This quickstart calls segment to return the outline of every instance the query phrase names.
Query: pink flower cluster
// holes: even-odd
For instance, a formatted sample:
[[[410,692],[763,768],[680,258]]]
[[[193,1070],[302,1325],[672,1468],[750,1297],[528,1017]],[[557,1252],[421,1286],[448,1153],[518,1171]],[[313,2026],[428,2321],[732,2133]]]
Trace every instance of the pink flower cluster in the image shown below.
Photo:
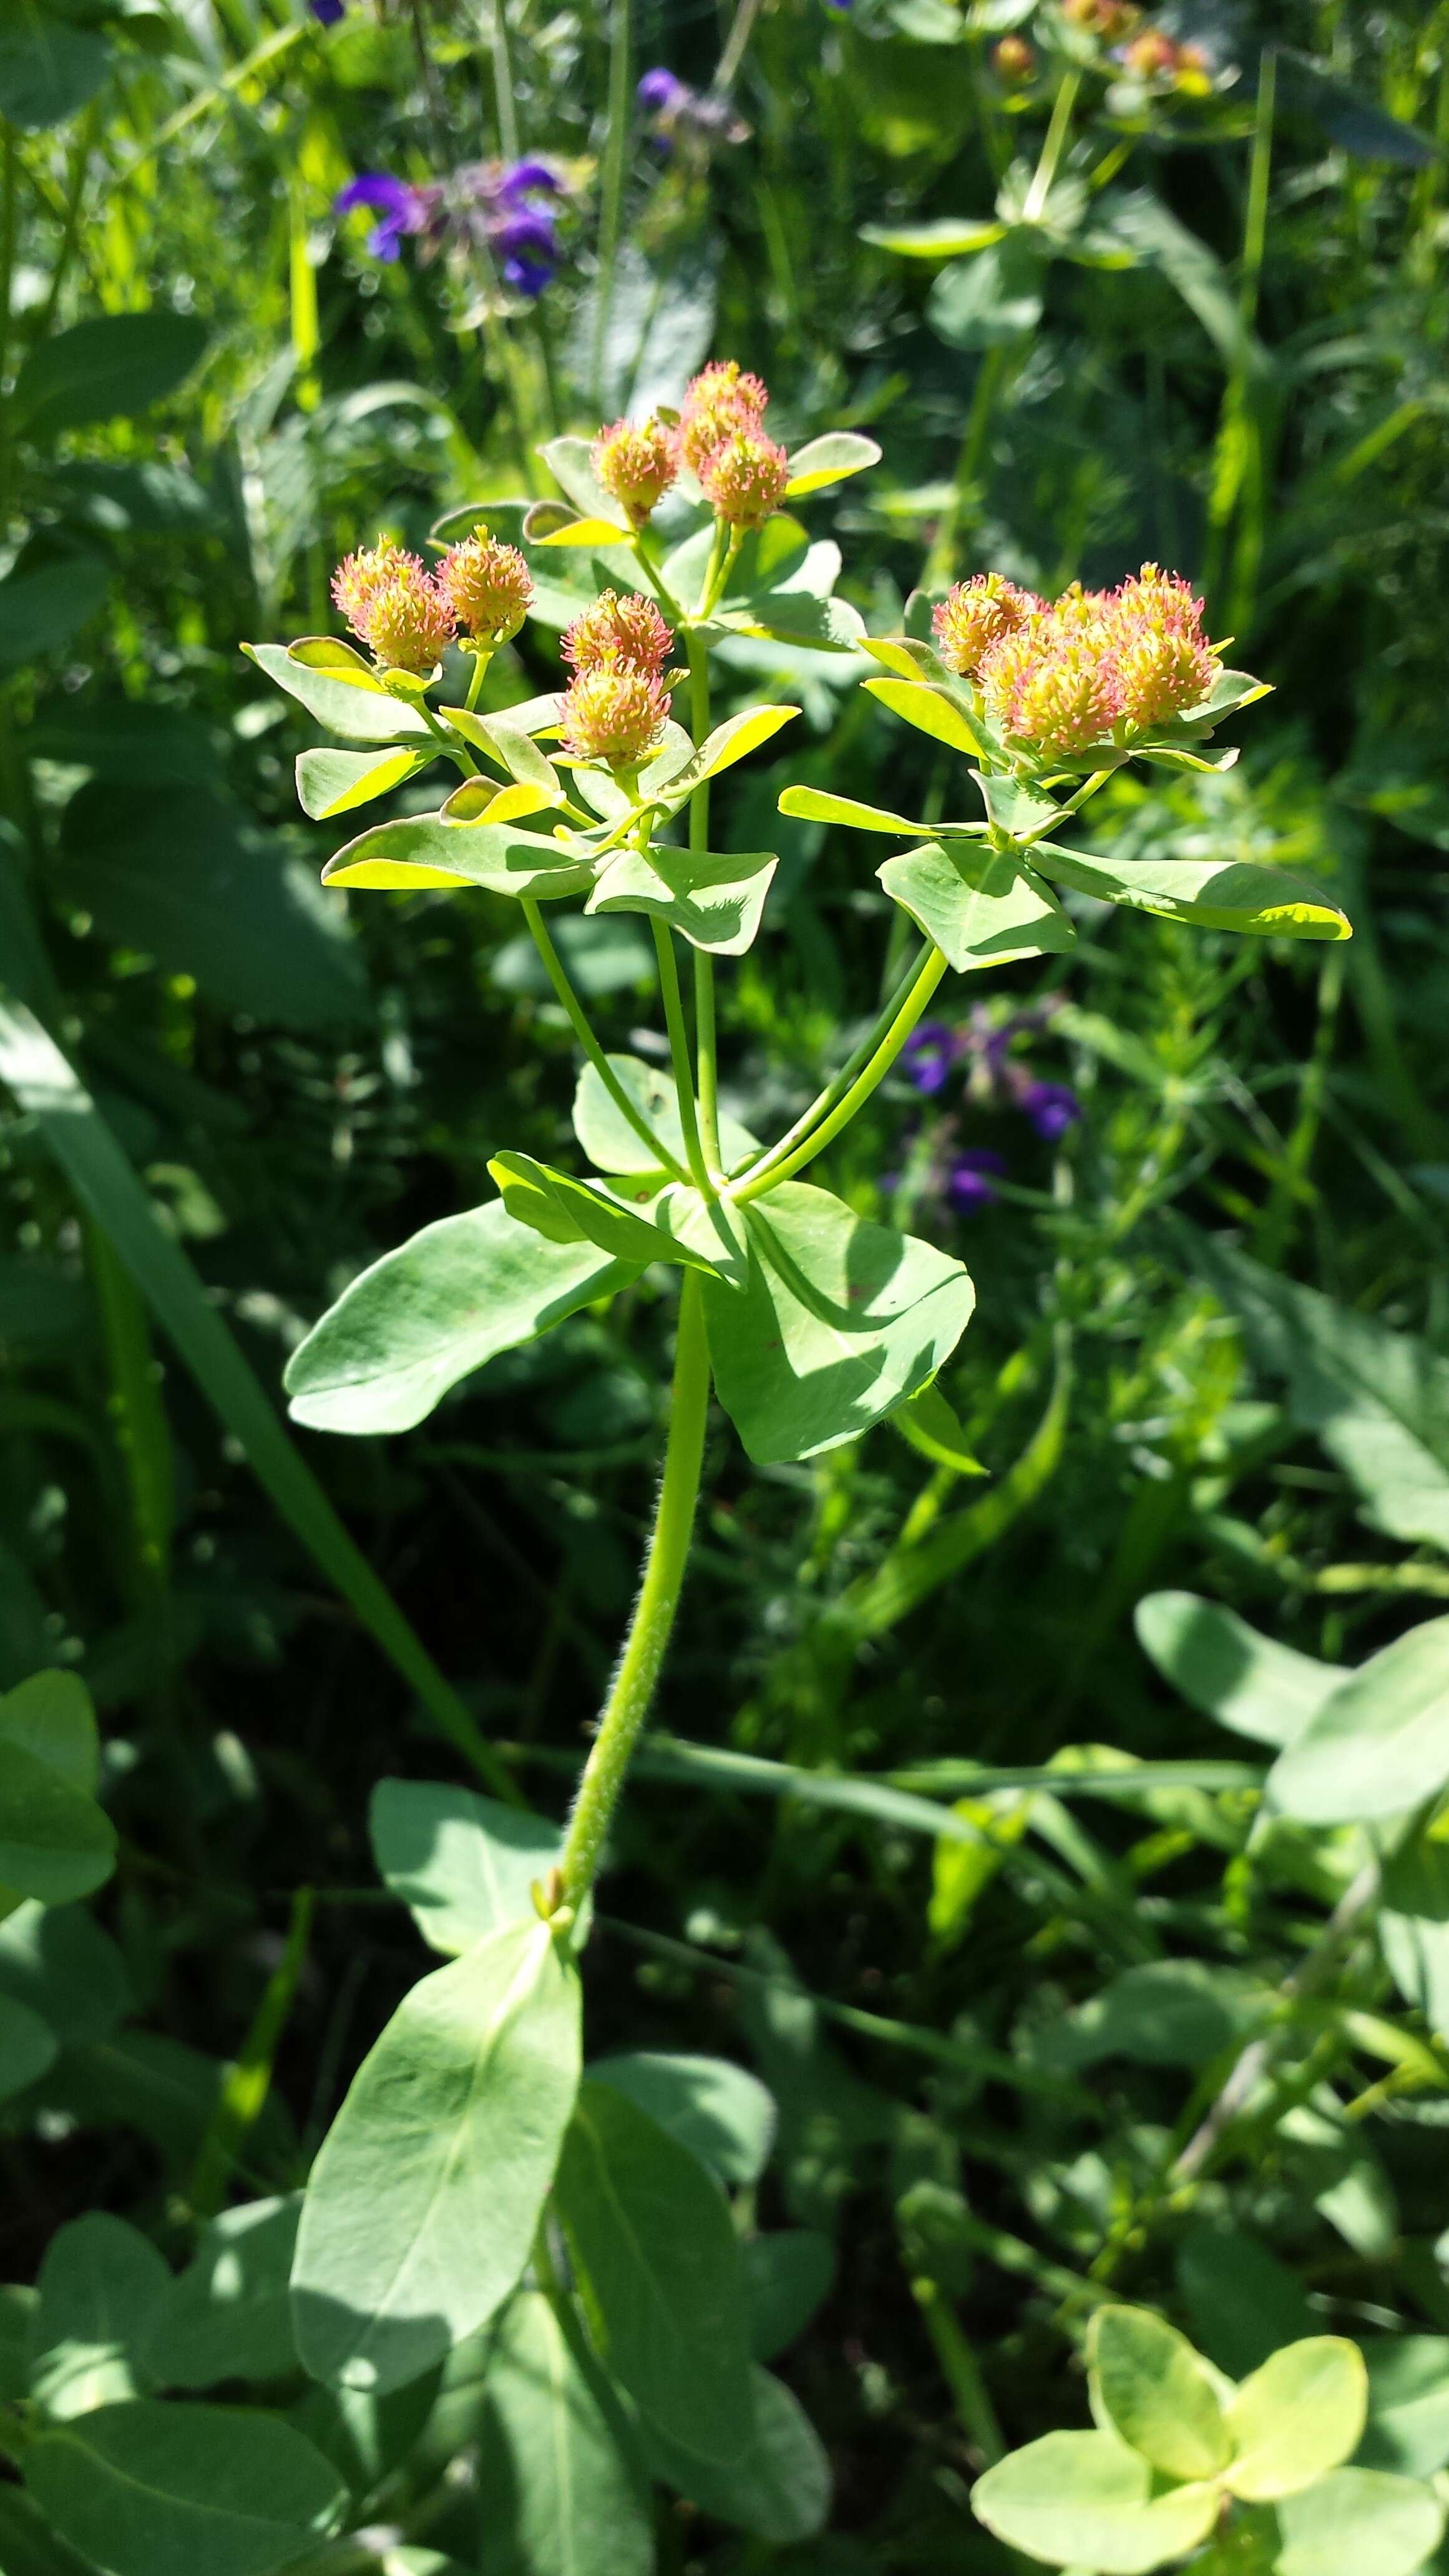
[[[764,433],[763,422],[769,396],[763,381],[731,360],[709,364],[687,387],[677,425],[672,426],[655,415],[643,423],[619,422],[602,431],[592,447],[592,465],[600,484],[624,509],[634,529],[642,526],[684,466],[696,477],[720,520],[742,528],[762,524],[779,505],[790,473],[785,450]]]
[[[1108,740],[1133,738],[1173,721],[1208,697],[1223,665],[1202,630],[1203,605],[1184,580],[1148,563],[1113,592],[1087,592],[1075,583],[1052,605],[992,572],[957,585],[934,612],[933,625],[942,657],[953,670],[977,682],[986,712],[1008,739],[1045,755],[1080,753]]]
[[[520,630],[533,596],[532,579],[520,550],[481,533],[446,551],[434,572],[418,557],[384,536],[375,547],[353,552],[335,570],[331,586],[334,604],[353,633],[369,648],[380,667],[423,676],[434,670],[446,646],[459,636],[475,649],[496,646]]]
[[[577,759],[601,761],[614,770],[635,770],[657,744],[670,712],[671,699],[662,676],[674,636],[654,603],[640,593],[622,597],[607,589],[565,629],[561,651],[575,673],[560,708],[560,731],[565,750]]]

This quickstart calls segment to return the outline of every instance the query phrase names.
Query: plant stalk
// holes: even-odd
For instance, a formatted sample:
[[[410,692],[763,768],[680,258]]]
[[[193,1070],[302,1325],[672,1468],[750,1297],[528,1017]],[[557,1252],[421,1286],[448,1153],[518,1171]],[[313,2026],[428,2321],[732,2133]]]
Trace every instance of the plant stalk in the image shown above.
[[[617,1107],[649,1151],[652,1165],[668,1170],[674,1179],[684,1181],[691,1176],[657,1135],[627,1093],[606,1056],[575,992],[542,917],[537,897],[521,897],[524,916],[553,989],[584,1052]]]
[[[947,958],[930,942],[891,1024],[858,1076],[819,1124],[779,1161],[758,1166],[733,1192],[737,1203],[745,1203],[778,1186],[820,1153],[851,1120],[885,1077],[928,1004],[946,970]]]
[[[721,1171],[717,1095],[717,1044],[713,961],[706,950],[694,950],[694,980],[698,1106],[701,1140],[706,1166],[716,1176]],[[690,676],[691,723],[697,747],[705,743],[710,729],[710,688],[707,649],[692,630],[685,636]],[[704,779],[694,791],[689,806],[689,850],[702,853],[708,849],[710,782]]]

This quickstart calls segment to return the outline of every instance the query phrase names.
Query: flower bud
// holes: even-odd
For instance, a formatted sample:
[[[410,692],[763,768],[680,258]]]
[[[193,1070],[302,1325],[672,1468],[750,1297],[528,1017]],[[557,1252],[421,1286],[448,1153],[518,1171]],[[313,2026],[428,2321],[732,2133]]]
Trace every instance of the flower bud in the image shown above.
[[[1070,23],[1108,42],[1118,40],[1128,32],[1141,16],[1141,9],[1129,0],[1062,0],[1063,13]]]
[[[466,636],[488,647],[502,645],[521,629],[533,598],[534,582],[520,549],[480,532],[448,550],[437,567],[436,582]]]
[[[951,669],[964,676],[975,676],[987,654],[1045,603],[999,574],[992,572],[955,585],[933,612],[932,626],[943,659]]]
[[[577,673],[609,666],[631,669],[657,679],[673,646],[674,636],[655,604],[641,593],[621,597],[609,588],[565,629],[561,645],[562,656]]]
[[[1170,76],[1178,70],[1178,49],[1173,39],[1160,30],[1147,30],[1133,40],[1126,48],[1123,58],[1126,68],[1138,77],[1145,79]]]
[[[421,559],[383,538],[376,548],[357,551],[336,568],[331,592],[339,612],[382,667],[421,675],[433,670],[456,628],[456,612]]]
[[[1037,57],[1033,47],[1019,35],[1009,34],[1002,37],[993,50],[991,58],[993,69],[1003,82],[1013,85],[1021,84],[1030,79],[1036,69]]]
[[[700,478],[713,453],[736,431],[759,435],[769,397],[764,383],[755,375],[742,371],[736,360],[713,362],[692,380],[685,393],[676,435],[679,458]]]
[[[1123,707],[1123,691],[1115,658],[1085,637],[1064,642],[1046,651],[1018,677],[1005,720],[1008,733],[1036,745],[1043,753],[1077,754],[1108,736]]]
[[[595,475],[605,491],[623,507],[633,529],[641,528],[676,478],[678,469],[671,434],[655,415],[639,425],[623,420],[602,431],[592,446],[591,461]]]
[[[702,467],[699,478],[703,491],[719,518],[734,527],[749,528],[761,526],[778,507],[790,475],[786,450],[757,431],[739,429],[730,434]]]
[[[657,676],[610,660],[578,672],[562,699],[559,722],[564,749],[577,759],[603,762],[612,770],[635,770],[657,745],[670,711],[670,699]]]

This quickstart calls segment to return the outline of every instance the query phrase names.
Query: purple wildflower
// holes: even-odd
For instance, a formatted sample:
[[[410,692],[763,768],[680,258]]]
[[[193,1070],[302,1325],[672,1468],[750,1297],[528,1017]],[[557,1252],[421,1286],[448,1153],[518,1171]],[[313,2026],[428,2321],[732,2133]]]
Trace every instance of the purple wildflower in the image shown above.
[[[1020,1092],[1017,1103],[1040,1138],[1050,1143],[1058,1142],[1083,1115],[1081,1105],[1071,1087],[1059,1083],[1031,1081]]]
[[[514,291],[536,299],[553,279],[560,249],[552,215],[541,209],[523,209],[505,216],[491,231],[491,246],[499,264],[504,282]]]
[[[990,1149],[971,1149],[956,1156],[948,1167],[945,1178],[945,1194],[956,1210],[963,1215],[971,1215],[996,1202],[998,1194],[992,1184],[993,1179],[1005,1172],[1006,1162],[1000,1154]]]
[[[334,201],[334,212],[340,216],[361,205],[375,211],[381,218],[367,237],[367,249],[371,255],[387,263],[398,259],[402,236],[423,230],[427,215],[421,193],[389,173],[360,174],[338,193]]]
[[[314,20],[324,27],[330,28],[340,22],[345,14],[345,0],[308,0],[309,11]]]
[[[539,158],[531,157],[506,166],[495,183],[497,199],[506,207],[513,208],[524,202],[532,195],[541,193],[556,196],[562,194],[562,186],[559,178],[551,166]]]
[[[663,67],[655,67],[646,72],[639,81],[636,91],[637,104],[648,114],[669,117],[676,116],[692,96],[688,87],[671,71]]]
[[[913,1087],[924,1096],[933,1096],[943,1089],[959,1050],[957,1034],[941,1021],[922,1021],[906,1042],[901,1054],[902,1067]]]

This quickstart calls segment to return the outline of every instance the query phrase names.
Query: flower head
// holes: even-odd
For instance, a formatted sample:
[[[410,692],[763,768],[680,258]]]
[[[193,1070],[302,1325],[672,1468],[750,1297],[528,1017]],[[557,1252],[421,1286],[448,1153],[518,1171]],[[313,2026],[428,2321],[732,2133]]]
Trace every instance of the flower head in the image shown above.
[[[957,1033],[941,1021],[925,1020],[920,1023],[901,1049],[901,1067],[914,1088],[925,1097],[932,1097],[941,1091],[961,1050]]]
[[[560,731],[564,749],[577,759],[602,762],[615,771],[635,770],[657,745],[670,712],[670,698],[657,675],[612,660],[579,671],[564,695],[560,709]]]
[[[434,578],[464,634],[478,643],[499,646],[520,631],[532,601],[535,584],[519,548],[479,532],[446,551],[439,564]]]
[[[1057,1142],[1082,1118],[1082,1109],[1076,1094],[1068,1085],[1043,1081],[1027,1080],[1018,1093],[1017,1104],[1027,1117],[1038,1136],[1048,1142]]]
[[[955,585],[933,612],[932,625],[942,656],[950,668],[963,675],[976,675],[985,656],[1045,603],[994,571]]]
[[[606,668],[625,669],[658,678],[673,647],[674,636],[654,603],[642,594],[620,596],[608,588],[564,630],[561,647],[563,658],[579,673]]]
[[[376,548],[360,550],[346,558],[333,575],[332,596],[341,615],[383,667],[421,675],[433,670],[457,623],[454,608],[420,558],[383,538]]]
[[[994,1150],[981,1148],[965,1151],[954,1158],[945,1174],[945,1195],[960,1214],[974,1214],[995,1202],[999,1194],[991,1183],[1007,1169],[1004,1157]]]
[[[982,675],[987,706],[1007,734],[1037,747],[1043,754],[1076,754],[1107,737],[1124,706],[1120,670],[1105,633],[1053,629],[1050,611],[1044,619],[1031,621],[988,660]]]
[[[778,507],[790,476],[786,450],[757,431],[737,428],[713,452],[698,473],[701,487],[719,518],[734,527],[749,528],[762,525]]]
[[[622,420],[600,432],[590,453],[593,470],[604,490],[624,508],[632,527],[641,528],[678,475],[673,439],[663,423],[654,415],[640,424]]]
[[[736,360],[712,362],[686,388],[677,434],[678,452],[684,464],[699,477],[712,456],[734,432],[760,434],[769,396],[763,381],[755,375],[742,371]]]
[[[678,115],[693,95],[688,86],[666,67],[655,67],[645,72],[637,84],[636,101],[645,113],[667,121]]]
[[[1149,562],[1105,601],[1123,688],[1124,711],[1133,726],[1162,725],[1208,697],[1223,665],[1202,631],[1203,599],[1194,597],[1188,582]]]
[[[1179,47],[1164,31],[1150,29],[1142,32],[1127,45],[1122,57],[1125,67],[1139,78],[1148,79],[1170,77],[1179,68]]]
[[[1140,7],[1131,4],[1131,0],[1062,0],[1063,13],[1070,23],[1111,43],[1130,31],[1142,14]]]
[[[402,236],[424,230],[429,216],[424,193],[388,173],[371,173],[358,175],[339,192],[333,202],[333,213],[340,215],[362,205],[380,216],[367,237],[367,248],[371,256],[390,262],[398,259]]]
[[[540,194],[557,197],[562,194],[562,184],[558,175],[549,163],[537,157],[528,157],[503,167],[493,181],[498,201],[509,207],[526,204],[531,197]]]
[[[1037,66],[1037,58],[1034,48],[1023,38],[1013,33],[1002,37],[993,49],[991,57],[992,65],[999,78],[1013,86],[1031,78]]]
[[[318,24],[329,28],[339,23],[345,15],[345,0],[308,0],[309,13]]]
[[[555,220],[551,210],[525,207],[506,212],[490,227],[489,242],[506,286],[534,301],[552,281],[560,254]]]

